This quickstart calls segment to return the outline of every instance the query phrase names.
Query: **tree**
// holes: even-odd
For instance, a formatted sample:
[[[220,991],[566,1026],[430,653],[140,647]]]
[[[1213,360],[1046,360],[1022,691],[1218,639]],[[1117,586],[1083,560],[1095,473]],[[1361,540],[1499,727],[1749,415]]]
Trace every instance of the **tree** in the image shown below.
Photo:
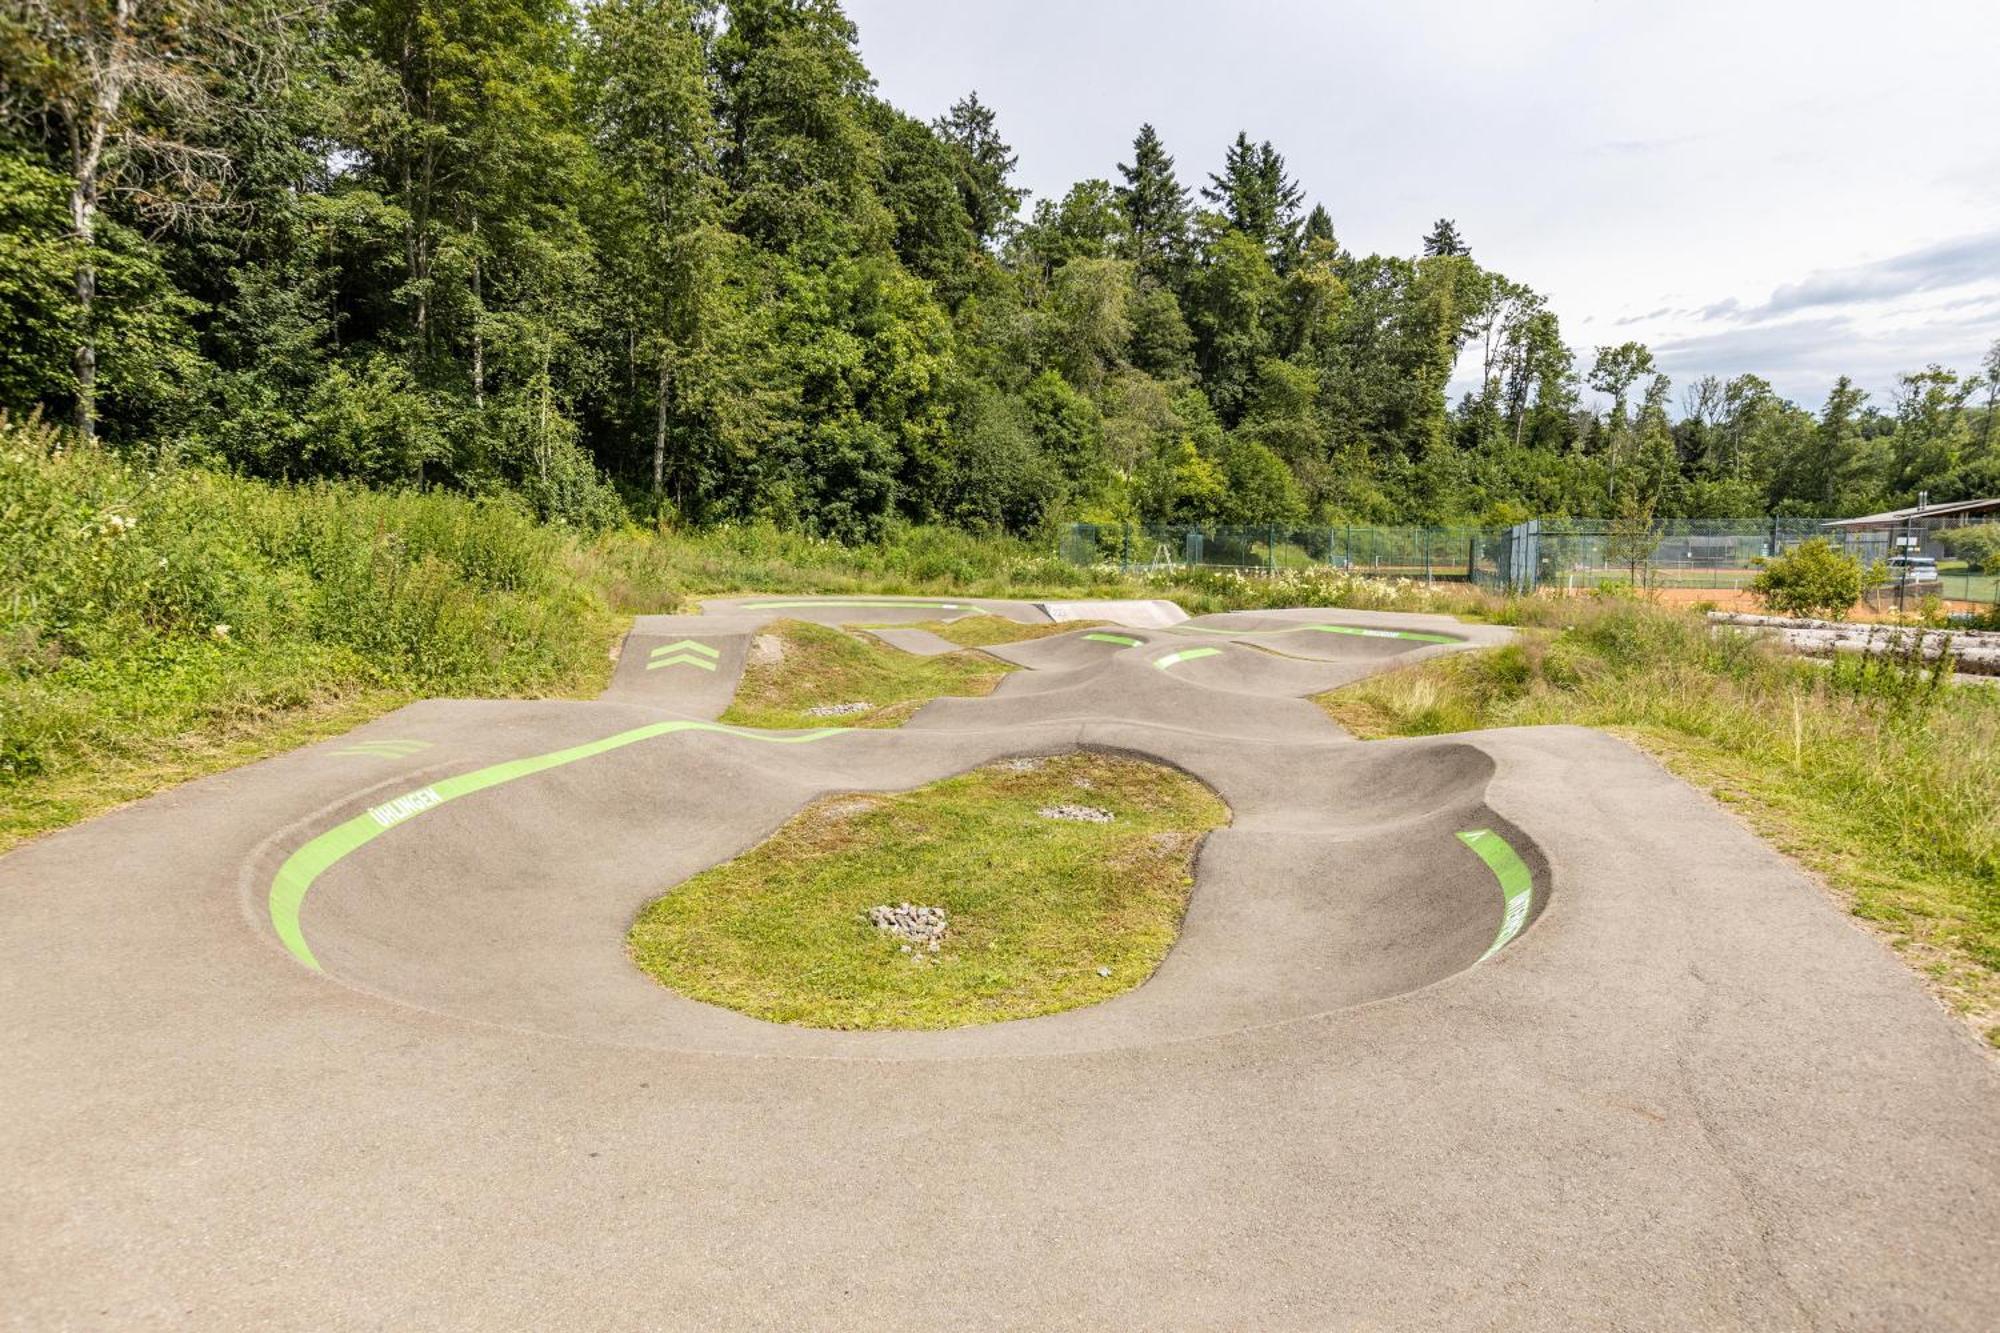
[[[878,100],[869,105],[871,124],[882,146],[882,177],[875,188],[894,220],[893,248],[909,271],[936,284],[948,304],[954,307],[975,287],[979,244],[959,192],[957,156],[928,125]]]
[[[1331,216],[1323,204],[1316,204],[1307,217],[1302,229],[1303,248],[1309,251],[1317,244],[1323,245],[1330,257],[1337,256],[1339,249]]]
[[[960,193],[979,243],[990,246],[1005,238],[1028,193],[1009,183],[1019,158],[998,134],[996,113],[981,102],[976,91],[954,103],[948,114],[934,123],[938,135],[957,155]]]
[[[1846,614],[1861,597],[1868,575],[1859,561],[1821,538],[1813,538],[1772,559],[1759,558],[1760,571],[1748,587],[1772,614],[1813,618],[1837,618]]]
[[[1426,257],[1449,256],[1470,256],[1471,252],[1461,237],[1454,220],[1440,217],[1423,240],[1422,252]]]
[[[1251,234],[1232,227],[1209,234],[1202,248],[1202,265],[1190,283],[1189,321],[1196,335],[1197,360],[1208,395],[1225,421],[1235,422],[1245,405],[1259,363],[1269,354],[1281,284],[1262,245]]]
[[[1643,584],[1659,545],[1654,502],[1629,489],[1610,525],[1606,538],[1606,557],[1608,562],[1625,565],[1632,583],[1635,587]]]
[[[1124,215],[1114,202],[1112,187],[1101,179],[1077,183],[1060,202],[1038,201],[1031,221],[1017,232],[1009,246],[1010,260],[1019,266],[1036,268],[1046,278],[1074,259],[1107,259],[1123,248],[1119,243],[1126,225]]]
[[[611,245],[624,251],[620,270],[629,276],[637,323],[631,336],[636,351],[653,361],[655,425],[651,456],[651,487],[656,498],[664,492],[669,426],[673,416],[676,372],[689,375],[697,365],[706,324],[703,315],[713,283],[715,255],[722,243],[718,225],[720,190],[717,131],[704,66],[704,35],[688,0],[604,0],[589,11],[594,131],[623,217]]]
[[[808,243],[832,249],[846,248],[882,225],[880,205],[870,186],[879,175],[879,144],[866,125],[863,98],[873,83],[856,49],[857,31],[833,0],[725,0],[726,21],[712,43],[721,122],[726,138],[722,172],[732,191],[736,228],[760,247],[783,252]]]
[[[1983,380],[1986,394],[1983,437],[1983,442],[1990,452],[2000,441],[2000,338],[1996,338],[1989,348],[1982,362]]]
[[[1591,388],[1613,399],[1605,431],[1609,481],[1607,494],[1615,507],[1617,499],[1617,472],[1619,456],[1629,432],[1628,408],[1630,388],[1642,376],[1652,374],[1654,363],[1650,352],[1643,344],[1629,342],[1615,346],[1600,346],[1587,380]]]
[[[1130,265],[1125,261],[1112,259],[1077,259],[1061,267],[1052,283],[1041,323],[1046,358],[1073,384],[1091,394],[1100,389],[1106,375],[1123,364],[1130,335],[1128,308],[1132,289]]]
[[[99,222],[105,199],[114,195],[155,226],[182,225],[228,206],[232,161],[209,137],[225,117],[248,110],[224,96],[265,91],[284,78],[283,45],[271,39],[279,17],[256,0],[21,0],[0,15],[0,48],[19,97],[0,102],[48,144],[68,179],[68,216],[77,256],[74,267],[73,382],[75,425],[87,439],[97,431]]]
[[[1210,184],[1202,189],[1202,197],[1224,215],[1230,225],[1260,246],[1281,275],[1296,255],[1303,190],[1288,173],[1285,160],[1268,141],[1254,145],[1241,131],[1226,151],[1223,172],[1210,175]]]
[[[1126,221],[1128,255],[1142,276],[1164,287],[1175,287],[1186,262],[1189,239],[1188,193],[1175,176],[1175,164],[1151,124],[1144,124],[1133,142],[1133,163],[1117,165],[1124,183],[1113,192]]]
[[[1900,375],[1896,404],[1896,424],[1891,446],[1895,488],[1911,500],[1958,465],[1972,440],[1964,408],[1978,381],[1963,382],[1957,374],[1934,364],[1924,370]]]

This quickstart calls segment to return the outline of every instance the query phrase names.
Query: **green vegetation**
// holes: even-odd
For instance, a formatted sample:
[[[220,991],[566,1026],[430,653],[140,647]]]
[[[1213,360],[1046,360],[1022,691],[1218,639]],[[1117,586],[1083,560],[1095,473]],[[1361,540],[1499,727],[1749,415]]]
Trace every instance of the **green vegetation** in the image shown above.
[[[1940,545],[1965,568],[1991,575],[2000,575],[2000,523],[1987,523],[1960,528],[1939,530],[1935,535]],[[1947,565],[1941,561],[1940,569]]]
[[[0,424],[0,580],[8,590],[0,621],[0,846],[174,781],[353,725],[366,715],[419,695],[567,692],[600,688],[614,618],[577,568],[575,542],[504,502],[372,492],[349,483],[286,490],[203,471],[142,469],[96,448],[58,449],[51,431]]]
[[[783,621],[772,626],[759,638],[778,650],[775,660],[759,660],[754,652],[731,706],[721,720],[738,725],[774,729],[800,729],[829,726],[896,727],[925,702],[941,696],[980,696],[990,692],[1012,666],[973,650],[924,658],[842,630],[798,621]],[[813,715],[809,709],[868,703],[870,710],[849,715]]]
[[[1450,219],[1377,255],[1349,249],[1276,146],[1250,137],[1181,149],[1223,161],[1204,181],[1185,178],[1154,127],[1137,125],[1129,159],[1023,209],[1003,115],[969,94],[928,124],[878,96],[855,28],[834,0],[374,0],[272,7],[257,0],[152,0],[145,5],[35,4],[0,8],[0,409],[44,411],[133,454],[200,460],[250,476],[517,494],[535,515],[596,530],[637,515],[679,523],[764,522],[857,542],[914,522],[1027,535],[1056,520],[1429,522],[1642,514],[1657,520],[1841,513],[2000,491],[2000,346],[1979,366],[1911,372],[1880,406],[1842,378],[1815,416],[1752,372],[1674,386],[1636,342],[1573,353],[1548,296],[1483,264]]]
[[[0,565],[7,590],[0,616],[0,847],[186,780],[334,733],[418,696],[588,694],[601,688],[626,614],[685,610],[696,596],[749,592],[1174,597],[1193,612],[1292,604],[1432,607],[1426,590],[1313,570],[1268,580],[1202,570],[1151,583],[1069,565],[1023,542],[942,528],[896,528],[881,542],[854,547],[757,523],[686,532],[619,529],[593,535],[535,523],[517,498],[369,490],[348,482],[286,487],[80,444],[47,426],[0,421]],[[1033,631],[989,616],[932,628],[970,646]],[[968,655],[960,676],[998,675],[1000,663]],[[949,678],[900,695],[907,700],[960,690]],[[882,651],[868,658],[904,666],[916,659]]]
[[[1947,1000],[2000,1044],[2000,689],[1950,685],[1943,671],[1909,656],[1814,665],[1735,631],[1712,631],[1700,617],[1625,597],[1525,603],[1499,610],[1524,625],[1525,640],[1492,652],[1456,656],[1331,694],[1321,700],[1336,720],[1363,736],[1431,734],[1486,727],[1566,723],[1608,728],[1638,743],[1685,779],[1729,804],[1771,841],[1812,868],[1932,980]]]
[[[1811,618],[1842,618],[1853,608],[1867,585],[1868,573],[1859,560],[1816,537],[1776,557],[1758,559],[1760,571],[1747,586],[1772,614]]]
[[[639,967],[682,994],[775,1022],[843,1029],[948,1028],[1032,1017],[1100,1002],[1146,981],[1175,940],[1192,883],[1193,858],[1203,834],[1227,821],[1227,809],[1205,786],[1176,771],[1126,758],[1080,752],[1042,761],[1003,762],[908,793],[829,798],[811,806],[759,847],[674,889],[639,917],[629,941]],[[870,924],[869,908],[904,903],[944,908],[950,928],[939,951],[903,950],[900,940]],[[1078,802],[1113,812],[1109,824],[1040,818],[1040,808]]]

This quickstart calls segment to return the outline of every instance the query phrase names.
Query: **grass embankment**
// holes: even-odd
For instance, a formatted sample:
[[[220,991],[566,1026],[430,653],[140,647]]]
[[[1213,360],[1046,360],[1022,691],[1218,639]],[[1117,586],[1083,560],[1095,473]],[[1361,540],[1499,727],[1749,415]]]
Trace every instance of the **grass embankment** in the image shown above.
[[[936,1029],[1027,1018],[1099,1002],[1141,984],[1155,970],[1176,938],[1192,883],[1192,861],[1203,834],[1227,821],[1227,809],[1205,786],[1178,771],[1126,758],[1079,752],[1042,761],[997,764],[907,793],[829,798],[809,807],[759,847],[676,888],[642,914],[629,939],[638,966],[680,993],[771,1021],[840,1029]],[[945,909],[949,930],[935,954],[873,926],[869,908],[904,903]],[[1044,819],[1037,811],[1060,804],[1087,805],[1112,812],[1109,824]]]
[[[1499,617],[1525,621],[1523,641],[1491,652],[1455,656],[1335,692],[1321,700],[1333,717],[1362,736],[1419,735],[1487,727],[1571,723],[1605,728],[1636,742],[1680,776],[1726,803],[1773,843],[1811,868],[1931,980],[1946,1002],[2000,1045],[2000,689],[1951,685],[1917,663],[1841,661],[1826,665],[1801,661],[1744,635],[1712,631],[1700,616],[1627,599],[1580,599],[1496,608]]]
[[[925,703],[937,697],[979,697],[991,692],[1013,666],[975,649],[1066,632],[1078,626],[1023,625],[995,616],[975,616],[953,621],[894,627],[925,629],[964,646],[967,650],[925,658],[891,647],[870,636],[797,621],[778,621],[763,632],[723,722],[775,730],[833,726],[884,728],[898,726]],[[816,716],[811,709],[849,707],[866,703],[867,711]]]
[[[420,695],[592,692],[603,684],[614,617],[576,568],[572,542],[506,506],[431,495],[376,493],[353,487],[275,488],[195,469],[144,469],[92,448],[60,449],[53,433],[0,425],[0,708],[0,847],[170,784],[348,728],[368,716]]]
[[[742,726],[776,729],[897,726],[926,701],[943,696],[977,697],[990,692],[1012,667],[984,654],[969,650],[924,658],[842,630],[797,621],[781,621],[759,634],[758,650],[775,649],[775,660],[760,660],[755,651],[723,721]],[[867,712],[813,715],[812,708],[840,707],[869,704]]]

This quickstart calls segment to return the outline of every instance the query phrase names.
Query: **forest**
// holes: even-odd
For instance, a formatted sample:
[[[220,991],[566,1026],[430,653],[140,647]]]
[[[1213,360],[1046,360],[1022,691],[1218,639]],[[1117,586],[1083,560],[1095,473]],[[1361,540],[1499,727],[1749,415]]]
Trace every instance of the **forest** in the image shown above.
[[[1139,124],[1126,157],[1057,198],[1027,199],[999,110],[970,93],[930,123],[878,97],[851,21],[829,0],[12,0],[0,26],[0,412],[63,423],[151,466],[189,463],[278,482],[332,479],[502,497],[565,525],[750,520],[852,541],[907,521],[1030,534],[1058,521],[1509,522],[1532,516],[1739,518],[1851,514],[1911,501],[2000,494],[2000,342],[1978,368],[1915,367],[1885,402],[1840,379],[1823,403],[1788,402],[1754,372],[1675,385],[1642,344],[1572,349],[1546,296],[1488,267],[1450,218],[1394,255],[1354,253],[1279,147],[1245,131],[1201,179],[1177,169],[1176,146]]]

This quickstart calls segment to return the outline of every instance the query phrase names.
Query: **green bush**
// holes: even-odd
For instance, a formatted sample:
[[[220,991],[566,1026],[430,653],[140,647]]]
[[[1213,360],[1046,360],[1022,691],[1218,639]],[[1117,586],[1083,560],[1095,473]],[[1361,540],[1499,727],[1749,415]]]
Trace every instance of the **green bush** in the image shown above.
[[[1968,527],[1939,530],[1934,537],[1949,555],[1964,561],[1971,568],[1987,574],[2000,575],[2000,524],[1983,524]]]
[[[1750,591],[1774,614],[1805,617],[1837,618],[1847,613],[1862,596],[1867,572],[1857,559],[1839,550],[1822,538],[1813,538],[1774,558],[1758,560],[1761,570],[1749,585]]]

